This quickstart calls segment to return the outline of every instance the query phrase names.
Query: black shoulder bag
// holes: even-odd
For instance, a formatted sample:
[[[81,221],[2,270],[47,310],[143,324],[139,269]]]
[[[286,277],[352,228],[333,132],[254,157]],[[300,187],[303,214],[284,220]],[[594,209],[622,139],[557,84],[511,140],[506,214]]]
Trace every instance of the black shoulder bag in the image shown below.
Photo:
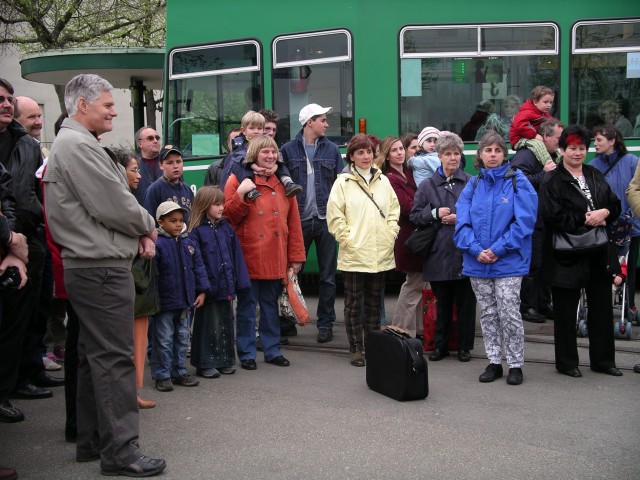
[[[438,231],[441,225],[440,222],[435,221],[424,226],[417,227],[406,240],[404,244],[407,248],[415,254],[425,258],[428,256],[436,237]],[[438,193],[436,186],[431,182],[437,199],[440,205],[442,205],[442,201]]]
[[[565,255],[573,255],[588,254],[603,250],[608,246],[609,241],[606,227],[601,226],[593,227],[581,226],[575,233],[561,232],[553,232],[552,244],[555,252]],[[578,185],[572,182],[572,185],[584,196],[592,210],[596,210],[593,202],[589,199]]]

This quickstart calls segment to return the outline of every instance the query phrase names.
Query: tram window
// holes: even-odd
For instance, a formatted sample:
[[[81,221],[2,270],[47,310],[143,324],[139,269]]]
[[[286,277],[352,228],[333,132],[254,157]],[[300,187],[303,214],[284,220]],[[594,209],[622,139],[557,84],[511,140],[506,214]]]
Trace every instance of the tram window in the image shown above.
[[[426,125],[460,134],[465,141],[477,141],[487,128],[495,128],[507,138],[511,120],[522,102],[529,97],[531,89],[537,85],[545,85],[557,91],[559,83],[558,30],[554,23],[539,24],[455,26],[407,26],[401,31],[400,114],[400,132],[420,132]],[[555,106],[559,100],[556,95]]]
[[[329,127],[326,134],[329,139],[340,145],[346,144],[354,133],[353,104],[353,69],[351,49],[351,34],[345,30],[338,30],[282,36],[275,38],[273,44],[273,109],[281,116],[276,141],[281,144],[293,138],[301,128],[298,118],[300,109],[311,102],[334,108],[328,116]]]
[[[242,116],[250,109],[259,110],[262,105],[262,94],[260,68],[260,49],[257,41],[247,41],[228,44],[178,48],[171,51],[169,55],[169,80],[167,94],[166,138],[168,143],[178,145],[184,157],[217,156],[227,154],[226,136],[231,129],[239,127]]]
[[[625,137],[640,137],[640,19],[635,20],[613,20],[586,22],[579,22],[573,27],[570,86],[570,108],[569,117],[571,122],[583,124],[590,128],[603,123],[615,124]]]

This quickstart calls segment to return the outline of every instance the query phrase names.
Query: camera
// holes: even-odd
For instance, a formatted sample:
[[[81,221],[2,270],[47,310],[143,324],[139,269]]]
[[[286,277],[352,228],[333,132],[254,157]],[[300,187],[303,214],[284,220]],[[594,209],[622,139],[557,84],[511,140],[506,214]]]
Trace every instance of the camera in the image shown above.
[[[14,266],[11,266],[6,269],[4,274],[0,278],[0,292],[11,288],[15,288],[19,286],[21,281],[21,277],[18,268]]]

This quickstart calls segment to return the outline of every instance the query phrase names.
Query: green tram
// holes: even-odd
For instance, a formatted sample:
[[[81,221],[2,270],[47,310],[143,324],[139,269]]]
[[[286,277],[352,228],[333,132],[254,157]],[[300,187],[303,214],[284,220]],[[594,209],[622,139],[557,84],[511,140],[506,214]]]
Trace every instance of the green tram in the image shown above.
[[[590,0],[539,0],[531,4],[495,0],[483,4],[466,0],[452,0],[444,4],[415,0],[393,2],[386,0],[326,0],[322,2],[264,1],[247,0],[234,4],[197,0],[167,0],[166,64],[163,132],[166,143],[178,145],[185,157],[185,180],[195,188],[201,186],[207,166],[227,153],[226,136],[248,109],[270,108],[279,114],[277,141],[282,145],[299,131],[298,111],[309,102],[332,107],[328,137],[343,147],[355,133],[366,132],[382,137],[418,131],[429,125],[460,134],[477,109],[488,108],[506,123],[536,85],[546,85],[556,90],[553,115],[568,123],[582,123],[589,127],[602,123],[616,123],[625,134],[629,150],[640,155],[640,3],[635,0],[594,1]],[[466,155],[475,154],[476,138],[464,138]],[[316,261],[312,261],[305,270],[313,273]]]

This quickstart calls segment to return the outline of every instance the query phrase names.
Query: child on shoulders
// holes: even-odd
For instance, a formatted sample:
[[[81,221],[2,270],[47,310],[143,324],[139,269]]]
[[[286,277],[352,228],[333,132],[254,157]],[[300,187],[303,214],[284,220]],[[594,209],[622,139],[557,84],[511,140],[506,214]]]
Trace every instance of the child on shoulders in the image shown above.
[[[519,112],[514,116],[509,133],[510,144],[515,151],[526,147],[532,151],[538,160],[543,166],[552,159],[543,142],[542,137],[538,134],[538,130],[541,124],[546,120],[553,117],[549,114],[553,105],[554,93],[552,89],[544,86],[536,86],[531,93],[531,97],[524,102],[520,107]]]
[[[254,138],[259,135],[263,135],[264,127],[266,122],[264,116],[257,112],[250,110],[242,117],[241,124],[241,134],[235,138],[232,143],[232,147],[233,151],[224,159],[224,169],[223,178],[220,183],[220,188],[223,190],[230,175],[233,173],[241,184],[245,178],[253,179],[255,174],[265,174],[264,170],[255,165],[245,163],[244,160],[249,143]],[[302,187],[292,181],[289,170],[280,157],[276,165],[275,175],[285,187],[285,196],[290,197],[297,195],[303,191]],[[257,189],[253,189],[246,194],[246,198],[252,201],[259,197],[260,193]]]
[[[418,136],[418,142],[419,150],[414,157],[411,157],[406,163],[413,172],[413,177],[417,187],[425,180],[433,176],[441,164],[435,148],[436,142],[440,136],[440,131],[434,127],[428,126],[423,129]]]
[[[223,374],[235,374],[235,348],[232,303],[237,291],[250,289],[251,284],[239,241],[231,225],[223,218],[224,202],[224,194],[218,187],[206,186],[199,189],[196,194],[189,227],[190,237],[199,246],[207,275],[212,288],[207,294],[204,306],[196,311],[193,330],[192,347],[190,362],[196,369],[196,374],[205,378],[216,378]]]
[[[158,390],[163,392],[172,391],[175,384],[192,387],[198,385],[199,381],[187,373],[185,363],[190,334],[190,321],[189,310],[192,306],[198,309],[204,304],[205,292],[210,291],[211,287],[202,260],[198,245],[183,232],[184,220],[187,210],[174,202],[168,201],[160,204],[156,212],[156,219],[159,225],[155,260],[158,267],[158,291],[160,298],[160,312],[155,315],[151,327],[152,335],[151,372]]]

